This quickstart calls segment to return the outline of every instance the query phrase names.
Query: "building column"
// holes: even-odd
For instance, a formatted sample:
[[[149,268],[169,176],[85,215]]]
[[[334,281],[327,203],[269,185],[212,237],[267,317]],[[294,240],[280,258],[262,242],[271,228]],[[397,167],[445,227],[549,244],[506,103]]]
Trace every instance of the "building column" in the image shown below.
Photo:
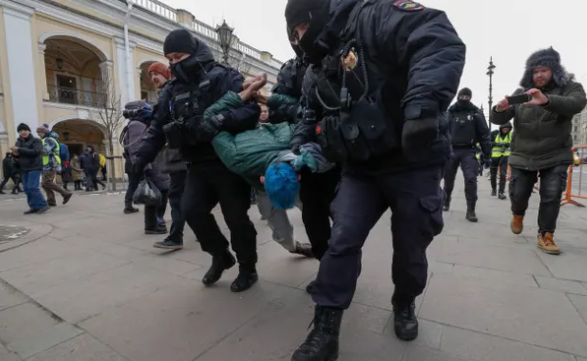
[[[39,85],[41,87],[40,91],[41,97],[42,95],[42,100],[47,100],[47,102],[50,98],[47,85],[46,69],[45,58],[45,51],[47,47],[47,45],[43,43],[38,43],[39,63],[40,68],[43,70],[43,74],[41,82]]]
[[[33,130],[37,128],[39,123],[38,101],[37,88],[35,76],[34,47],[32,40],[31,18],[34,13],[34,9],[23,5],[11,2],[3,3],[4,23],[5,27],[4,31],[6,40],[9,78],[10,87],[9,91],[11,96],[14,128],[15,130],[20,123],[25,123]],[[35,99],[31,99],[31,94],[35,94]]]
[[[100,63],[99,66],[101,73],[102,85],[101,83],[102,89],[98,91],[104,93],[106,98],[103,100],[98,98],[98,105],[102,104],[103,101],[110,102],[110,100],[117,96],[116,82],[114,81],[113,66],[113,62],[108,60]]]
[[[135,100],[137,100],[142,99],[141,92],[141,78],[142,70],[140,67],[136,67],[138,68],[135,68],[134,76],[135,90]]]
[[[125,41],[121,38],[115,37],[116,49],[116,62],[118,83],[122,105],[135,99],[128,99],[130,94],[136,94],[134,81],[129,84],[127,70],[132,71],[132,67],[128,70],[129,64],[134,63],[134,49],[136,44],[130,41],[130,60],[126,59]],[[130,75],[134,78],[133,74]]]

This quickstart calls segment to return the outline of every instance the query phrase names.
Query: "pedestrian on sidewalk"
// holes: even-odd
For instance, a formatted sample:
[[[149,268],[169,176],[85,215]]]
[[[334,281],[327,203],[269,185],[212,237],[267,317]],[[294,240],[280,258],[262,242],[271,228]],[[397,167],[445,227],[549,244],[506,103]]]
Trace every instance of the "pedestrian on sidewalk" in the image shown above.
[[[13,181],[14,185],[12,192],[12,194],[17,194],[18,188],[19,179],[16,177],[18,176],[17,163],[10,152],[8,152],[2,163],[3,173],[4,178],[0,185],[0,194],[6,194],[3,192],[4,186],[8,183],[9,179]]]
[[[71,176],[72,180],[74,183],[74,190],[77,191],[81,191],[82,189],[81,184],[83,180],[83,171],[80,164],[80,160],[78,154],[74,155],[70,164],[71,170]]]
[[[508,160],[511,153],[511,143],[513,135],[511,121],[505,124],[500,126],[500,130],[492,142],[491,167],[491,178],[490,178],[492,189],[492,196],[496,196],[498,194],[496,189],[497,185],[497,178],[498,168],[500,173],[499,188],[499,199],[504,200],[508,198],[505,195],[505,185],[507,176]]]
[[[491,155],[490,131],[482,111],[471,102],[472,92],[469,88],[464,88],[459,91],[457,102],[448,109],[448,120],[452,143],[453,153],[450,161],[447,165],[444,181],[444,187],[447,197],[444,204],[444,210],[449,211],[456,174],[460,165],[463,173],[465,184],[465,195],[467,203],[466,219],[472,222],[477,222],[476,205],[478,199],[477,188],[477,179],[479,171],[479,162],[476,158],[476,143],[480,144],[482,150],[484,163],[488,163]]]
[[[26,215],[46,212],[49,208],[47,203],[40,190],[40,181],[43,168],[43,145],[40,139],[33,137],[30,127],[22,122],[17,128],[19,136],[15,146],[11,148],[13,156],[19,158],[22,180],[24,191],[27,196],[27,202],[30,209],[23,213]]]
[[[53,207],[57,206],[55,195],[55,192],[59,193],[63,198],[63,205],[67,204],[72,197],[72,193],[64,189],[60,186],[56,184],[56,175],[62,171],[62,167],[60,155],[60,150],[59,143],[54,138],[50,136],[50,131],[44,127],[39,127],[37,130],[37,135],[41,138],[43,147],[42,164],[43,162],[42,181],[42,187],[47,196],[48,206]]]
[[[551,47],[534,52],[527,60],[525,72],[520,83],[521,87],[511,96],[528,95],[528,101],[522,104],[510,104],[508,95],[492,109],[490,119],[493,124],[504,125],[514,118],[515,135],[512,140],[511,153],[509,159],[511,174],[509,189],[513,216],[511,224],[512,233],[519,234],[523,231],[523,221],[534,186],[540,173],[540,205],[538,217],[538,247],[545,253],[557,255],[561,252],[554,239],[554,234],[560,209],[561,198],[567,182],[567,171],[573,161],[572,117],[583,110],[587,103],[587,99],[583,86],[574,80],[574,76],[568,73],[562,65],[559,53]]]

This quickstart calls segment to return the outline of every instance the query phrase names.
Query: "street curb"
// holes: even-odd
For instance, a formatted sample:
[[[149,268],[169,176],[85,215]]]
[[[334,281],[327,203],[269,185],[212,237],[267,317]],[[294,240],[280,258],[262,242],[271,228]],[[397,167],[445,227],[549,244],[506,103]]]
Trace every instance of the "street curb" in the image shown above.
[[[53,231],[53,227],[49,225],[40,225],[23,222],[19,222],[16,224],[12,224],[12,225],[24,227],[31,229],[26,235],[21,238],[17,240],[4,245],[0,245],[0,253],[8,251],[22,246],[35,241],[48,235]]]

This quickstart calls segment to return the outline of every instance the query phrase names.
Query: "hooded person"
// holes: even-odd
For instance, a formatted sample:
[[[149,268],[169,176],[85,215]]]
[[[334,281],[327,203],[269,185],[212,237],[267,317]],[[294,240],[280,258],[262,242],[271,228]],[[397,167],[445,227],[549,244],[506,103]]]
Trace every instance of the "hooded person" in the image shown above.
[[[492,141],[492,146],[490,178],[492,189],[492,196],[497,196],[502,200],[506,200],[505,189],[509,157],[511,153],[511,144],[513,136],[511,121],[500,126]],[[499,194],[497,187],[497,176],[499,170]]]
[[[55,193],[59,193],[63,199],[62,204],[64,205],[68,203],[72,197],[72,193],[62,187],[56,183],[56,175],[62,173],[63,167],[59,144],[56,138],[58,139],[57,135],[49,130],[48,127],[44,126],[37,128],[37,133],[42,140],[43,148],[43,162],[42,183],[41,185],[47,196],[47,201],[49,206],[53,207],[57,206]]]
[[[211,211],[220,202],[224,217],[231,233],[231,242],[239,263],[239,274],[231,286],[232,292],[240,292],[249,289],[258,279],[257,270],[256,231],[247,214],[250,204],[250,185],[241,177],[229,171],[216,154],[210,142],[219,131],[237,133],[244,129],[253,129],[258,122],[260,111],[258,104],[252,99],[253,93],[243,89],[244,78],[239,72],[217,63],[209,47],[185,29],[171,31],[164,41],[164,53],[170,64],[170,70],[173,77],[161,90],[153,120],[136,151],[133,163],[133,173],[141,174],[147,164],[152,162],[165,145],[172,149],[179,149],[182,159],[188,163],[187,175],[182,201],[182,211],[188,224],[195,234],[203,250],[212,256],[212,265],[201,281],[206,285],[212,285],[220,279],[224,271],[235,265],[235,259],[229,250],[229,242],[220,230]],[[212,117],[205,127],[201,126],[204,111],[229,91],[239,93],[246,104],[238,108],[224,111]]]
[[[415,298],[425,290],[427,279],[426,248],[443,229],[442,212],[443,192],[440,186],[445,166],[451,152],[445,112],[456,94],[465,61],[466,48],[444,12],[410,1],[312,0],[288,0],[285,13],[289,37],[299,44],[311,65],[304,78],[312,80],[303,118],[292,140],[292,151],[315,138],[329,160],[342,163],[344,171],[334,200],[331,205],[333,221],[331,236],[312,291],[312,297],[316,304],[312,331],[292,356],[293,361],[333,360],[338,358],[340,327],[344,311],[351,305],[361,267],[361,250],[369,233],[380,218],[390,207],[392,212],[393,269],[394,293],[392,300],[395,333],[398,338],[408,341],[418,337],[418,323],[415,311]]]
[[[444,190],[447,196],[444,205],[444,211],[449,210],[455,180],[459,165],[463,174],[465,186],[465,196],[467,204],[466,219],[472,222],[477,222],[476,205],[478,199],[477,188],[477,181],[479,166],[479,162],[476,157],[476,145],[480,144],[482,150],[484,163],[488,164],[491,156],[491,149],[490,132],[483,112],[475,105],[471,101],[473,94],[471,89],[465,87],[459,91],[456,103],[448,108],[448,121],[453,151],[452,157],[446,168],[444,180]]]
[[[527,94],[531,100],[523,104],[510,105],[507,97],[499,102],[492,110],[490,119],[493,124],[503,125],[514,119],[515,136],[511,140],[511,152],[509,159],[511,174],[509,189],[511,202],[512,217],[511,228],[513,233],[520,234],[523,230],[524,218],[533,189],[540,173],[540,208],[538,218],[538,230],[537,240],[538,246],[543,252],[556,255],[560,254],[560,249],[553,238],[560,209],[562,193],[566,185],[568,168],[573,162],[572,117],[583,110],[587,103],[585,91],[582,85],[574,80],[573,76],[566,71],[561,62],[560,54],[551,47],[539,50],[530,55],[526,62],[526,67],[520,83],[521,88],[516,90],[513,95]]]

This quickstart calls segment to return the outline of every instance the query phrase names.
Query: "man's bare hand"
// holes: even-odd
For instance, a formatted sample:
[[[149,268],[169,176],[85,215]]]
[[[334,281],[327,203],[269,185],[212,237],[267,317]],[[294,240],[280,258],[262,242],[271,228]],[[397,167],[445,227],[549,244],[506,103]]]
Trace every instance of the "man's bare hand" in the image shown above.
[[[504,96],[506,97],[497,103],[496,109],[498,112],[502,112],[510,108],[511,107],[508,100],[509,96]]]
[[[255,98],[258,103],[265,105],[267,105],[268,99],[268,97],[258,92]]]
[[[260,80],[264,78],[266,79],[266,74],[264,73],[262,73],[254,77],[251,77],[245,80],[245,81],[243,84],[243,90],[245,90],[249,87],[255,82]]]
[[[531,101],[524,103],[527,105],[546,105],[549,101],[549,99],[541,90],[534,88],[527,91],[526,94],[530,95],[532,97]]]
[[[251,83],[247,84],[245,89],[245,83],[243,86],[244,90],[239,93],[239,95],[243,102],[245,102],[257,97],[259,90],[263,88],[266,84],[267,80],[267,75],[264,73],[252,78],[254,79]]]

